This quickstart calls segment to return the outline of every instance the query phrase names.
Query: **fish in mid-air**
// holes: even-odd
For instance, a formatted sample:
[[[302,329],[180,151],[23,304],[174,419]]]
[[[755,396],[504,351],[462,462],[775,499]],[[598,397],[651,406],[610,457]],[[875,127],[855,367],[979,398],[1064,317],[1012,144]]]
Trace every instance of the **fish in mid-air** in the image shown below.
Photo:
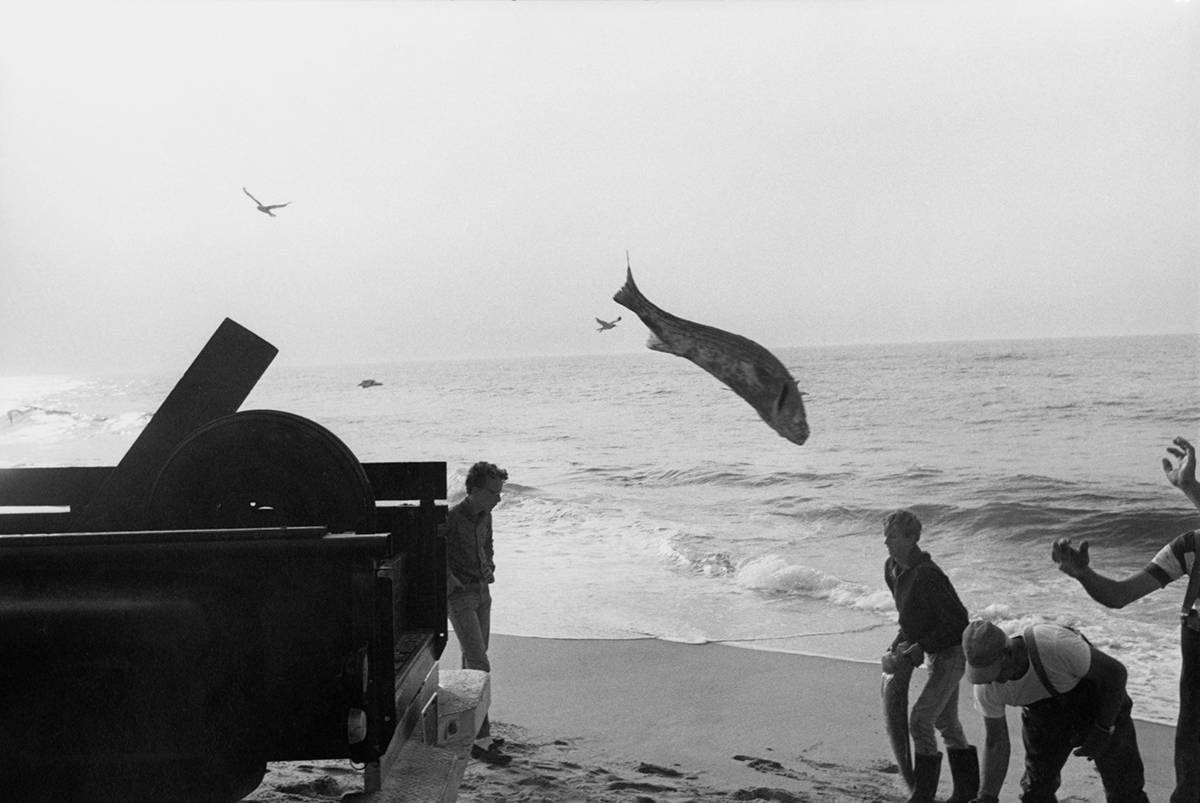
[[[651,332],[647,348],[683,357],[693,362],[720,380],[752,406],[764,421],[781,436],[798,445],[804,444],[810,434],[801,392],[784,365],[764,347],[742,336],[680,318],[661,309],[647,299],[637,288],[627,261],[627,278],[624,286],[613,296],[613,300],[637,314]]]
[[[264,205],[257,199],[243,186],[243,192],[254,201],[258,210],[272,217],[275,217],[273,210],[282,208],[288,206],[290,202],[280,204]]]
[[[621,316],[619,316],[612,321],[608,322],[598,318],[595,319],[599,326],[599,328],[595,331],[601,332],[615,328],[617,323],[621,320]]]

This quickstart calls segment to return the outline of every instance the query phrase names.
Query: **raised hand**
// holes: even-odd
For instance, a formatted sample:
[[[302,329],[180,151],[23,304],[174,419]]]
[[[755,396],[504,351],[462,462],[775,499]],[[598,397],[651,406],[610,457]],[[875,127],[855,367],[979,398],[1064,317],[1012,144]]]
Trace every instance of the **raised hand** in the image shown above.
[[[1195,450],[1192,444],[1182,437],[1177,437],[1173,440],[1174,445],[1166,449],[1173,456],[1174,460],[1167,458],[1162,459],[1163,468],[1169,481],[1175,486],[1186,492],[1187,488],[1196,486],[1196,457]]]
[[[1054,541],[1052,548],[1052,559],[1057,563],[1060,570],[1069,576],[1077,578],[1087,570],[1090,562],[1088,541],[1082,541],[1077,549],[1073,547],[1070,538],[1060,538]]]

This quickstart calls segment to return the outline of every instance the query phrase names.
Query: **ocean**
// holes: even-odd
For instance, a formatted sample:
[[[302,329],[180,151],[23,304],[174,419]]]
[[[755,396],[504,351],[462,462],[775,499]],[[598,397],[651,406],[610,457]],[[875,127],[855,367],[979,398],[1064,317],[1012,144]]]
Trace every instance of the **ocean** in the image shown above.
[[[1174,724],[1178,679],[1177,610],[1185,588],[1182,581],[1116,612],[1099,606],[1050,561],[1051,542],[1060,536],[1090,540],[1093,566],[1115,576],[1139,570],[1172,536],[1200,525],[1200,515],[1165,479],[1159,462],[1175,435],[1200,440],[1200,336],[1172,336],[773,348],[804,389],[812,437],[800,448],[775,435],[747,404],[685,359],[657,353],[306,367],[271,366],[241,409],[278,409],[305,416],[331,430],[363,461],[446,461],[452,502],[459,500],[467,466],[482,458],[510,471],[503,500],[495,511],[497,576],[492,628],[506,634],[566,638],[654,638],[876,661],[896,632],[896,612],[883,578],[882,518],[896,507],[910,507],[925,523],[921,544],[950,576],[971,615],[992,619],[1009,631],[1042,620],[1077,625],[1095,644],[1127,664],[1136,717]],[[187,366],[176,371],[131,375],[0,377],[0,466],[115,465]],[[383,383],[366,389],[357,386],[366,377]]]

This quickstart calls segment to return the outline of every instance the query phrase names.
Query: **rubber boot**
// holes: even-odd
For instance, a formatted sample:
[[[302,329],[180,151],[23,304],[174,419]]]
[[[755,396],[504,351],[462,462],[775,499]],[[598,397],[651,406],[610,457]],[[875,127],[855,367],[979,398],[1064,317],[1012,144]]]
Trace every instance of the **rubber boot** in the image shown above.
[[[948,748],[946,752],[953,783],[953,793],[946,803],[968,803],[978,795],[980,783],[980,769],[975,745],[960,749]]]
[[[911,796],[907,803],[934,803],[939,781],[942,758],[941,752],[934,754],[922,754],[918,753],[914,755],[914,784]]]

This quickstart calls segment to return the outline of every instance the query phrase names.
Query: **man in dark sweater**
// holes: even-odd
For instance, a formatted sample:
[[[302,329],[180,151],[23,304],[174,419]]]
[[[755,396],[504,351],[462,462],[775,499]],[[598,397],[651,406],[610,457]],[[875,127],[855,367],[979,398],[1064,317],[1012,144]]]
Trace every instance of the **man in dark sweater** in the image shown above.
[[[908,510],[897,510],[886,517],[884,524],[885,545],[889,554],[884,567],[885,580],[894,597],[899,616],[900,629],[889,650],[896,659],[910,661],[916,667],[928,661],[928,679],[910,714],[910,732],[913,740],[915,781],[910,803],[933,803],[939,780],[942,756],[936,746],[935,727],[946,746],[954,787],[949,803],[966,803],[977,795],[979,784],[979,768],[976,748],[968,743],[958,716],[960,681],[965,671],[965,660],[961,642],[962,634],[968,622],[968,614],[946,575],[918,545],[922,526],[917,516]]]

